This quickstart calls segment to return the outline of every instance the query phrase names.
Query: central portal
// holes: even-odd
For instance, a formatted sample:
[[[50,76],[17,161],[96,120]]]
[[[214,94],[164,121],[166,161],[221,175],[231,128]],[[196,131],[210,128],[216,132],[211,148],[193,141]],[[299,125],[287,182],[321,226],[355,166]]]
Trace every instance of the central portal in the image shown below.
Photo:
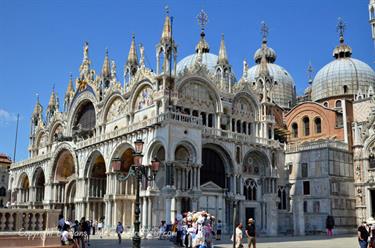
[[[256,219],[255,218],[255,208],[246,208],[246,221],[243,223],[247,223],[244,225],[247,225],[249,217],[250,218]]]

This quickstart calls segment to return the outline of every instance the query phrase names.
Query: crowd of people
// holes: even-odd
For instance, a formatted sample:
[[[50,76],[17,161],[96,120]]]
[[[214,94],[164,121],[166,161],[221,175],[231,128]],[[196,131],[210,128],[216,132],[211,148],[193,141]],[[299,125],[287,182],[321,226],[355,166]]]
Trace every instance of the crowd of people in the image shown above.
[[[101,236],[103,225],[103,221],[101,220],[98,221],[94,220],[87,220],[83,216],[80,221],[76,220],[75,221],[69,220],[65,220],[64,215],[60,214],[58,222],[57,227],[60,232],[60,239],[62,245],[73,245],[74,248],[78,248],[80,247],[84,248],[90,246],[90,234],[94,235],[98,232]]]

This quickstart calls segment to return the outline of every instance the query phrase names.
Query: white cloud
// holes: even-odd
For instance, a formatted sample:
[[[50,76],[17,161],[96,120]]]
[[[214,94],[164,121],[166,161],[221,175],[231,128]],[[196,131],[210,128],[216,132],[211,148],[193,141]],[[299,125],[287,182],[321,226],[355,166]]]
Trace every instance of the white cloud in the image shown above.
[[[5,125],[10,123],[11,122],[16,122],[17,120],[17,115],[13,113],[9,113],[9,112],[3,109],[0,109],[0,125]]]

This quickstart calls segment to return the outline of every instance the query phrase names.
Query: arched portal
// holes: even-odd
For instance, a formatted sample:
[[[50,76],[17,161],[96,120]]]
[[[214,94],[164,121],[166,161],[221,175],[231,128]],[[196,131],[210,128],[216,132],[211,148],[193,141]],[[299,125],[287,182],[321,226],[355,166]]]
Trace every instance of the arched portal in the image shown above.
[[[65,208],[65,215],[67,219],[69,219],[73,220],[77,219],[75,215],[75,204],[74,200],[76,192],[76,180],[72,180],[67,186]]]
[[[30,185],[29,178],[25,173],[21,175],[20,180],[20,185],[21,199],[21,203],[28,203],[29,201],[29,193]]]
[[[94,219],[99,220],[104,216],[105,210],[104,196],[106,193],[106,184],[107,180],[106,175],[106,168],[105,161],[103,156],[100,152],[96,151],[89,156],[86,164],[88,185],[88,198],[89,212],[85,215],[90,219]]]
[[[202,185],[208,182],[212,182],[216,184],[218,186],[222,188],[225,188],[225,167],[224,162],[220,155],[219,156],[218,152],[210,148],[203,148],[202,151],[202,162],[203,166],[201,167],[200,176],[200,184]]]
[[[110,199],[108,204],[116,205],[116,210],[110,216],[106,216],[106,222],[108,219],[108,224],[115,226],[119,220],[125,226],[132,226],[134,221],[135,193],[135,186],[136,186],[134,177],[129,177],[126,181],[122,182],[118,181],[115,175],[109,173],[108,178],[112,187],[111,191],[108,191],[108,194],[116,195],[117,201],[115,202]],[[129,170],[134,160],[133,155],[134,151],[132,147],[128,143],[123,143],[116,148],[114,154],[113,152],[112,158],[120,158],[121,162],[121,171],[126,174]]]
[[[44,198],[45,184],[45,176],[42,168],[39,167],[35,172],[34,175],[35,196],[35,200],[36,204],[41,205]]]
[[[52,186],[52,193],[55,205],[55,208],[63,208],[65,201],[65,196],[66,184],[73,180],[75,176],[75,166],[73,156],[69,150],[63,148],[58,154],[57,158],[54,163],[55,172],[53,171],[54,178]]]

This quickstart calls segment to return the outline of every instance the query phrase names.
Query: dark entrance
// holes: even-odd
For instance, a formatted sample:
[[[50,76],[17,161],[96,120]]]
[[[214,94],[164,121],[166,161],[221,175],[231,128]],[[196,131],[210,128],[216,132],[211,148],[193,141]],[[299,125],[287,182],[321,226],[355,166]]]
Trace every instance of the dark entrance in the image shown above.
[[[249,218],[253,218],[255,221],[255,208],[246,208],[246,219],[244,223],[248,224],[247,223]]]
[[[371,203],[371,216],[374,217],[375,215],[375,189],[371,189],[370,191]]]
[[[190,198],[182,198],[181,201],[181,213],[183,213],[191,211],[190,202]]]

